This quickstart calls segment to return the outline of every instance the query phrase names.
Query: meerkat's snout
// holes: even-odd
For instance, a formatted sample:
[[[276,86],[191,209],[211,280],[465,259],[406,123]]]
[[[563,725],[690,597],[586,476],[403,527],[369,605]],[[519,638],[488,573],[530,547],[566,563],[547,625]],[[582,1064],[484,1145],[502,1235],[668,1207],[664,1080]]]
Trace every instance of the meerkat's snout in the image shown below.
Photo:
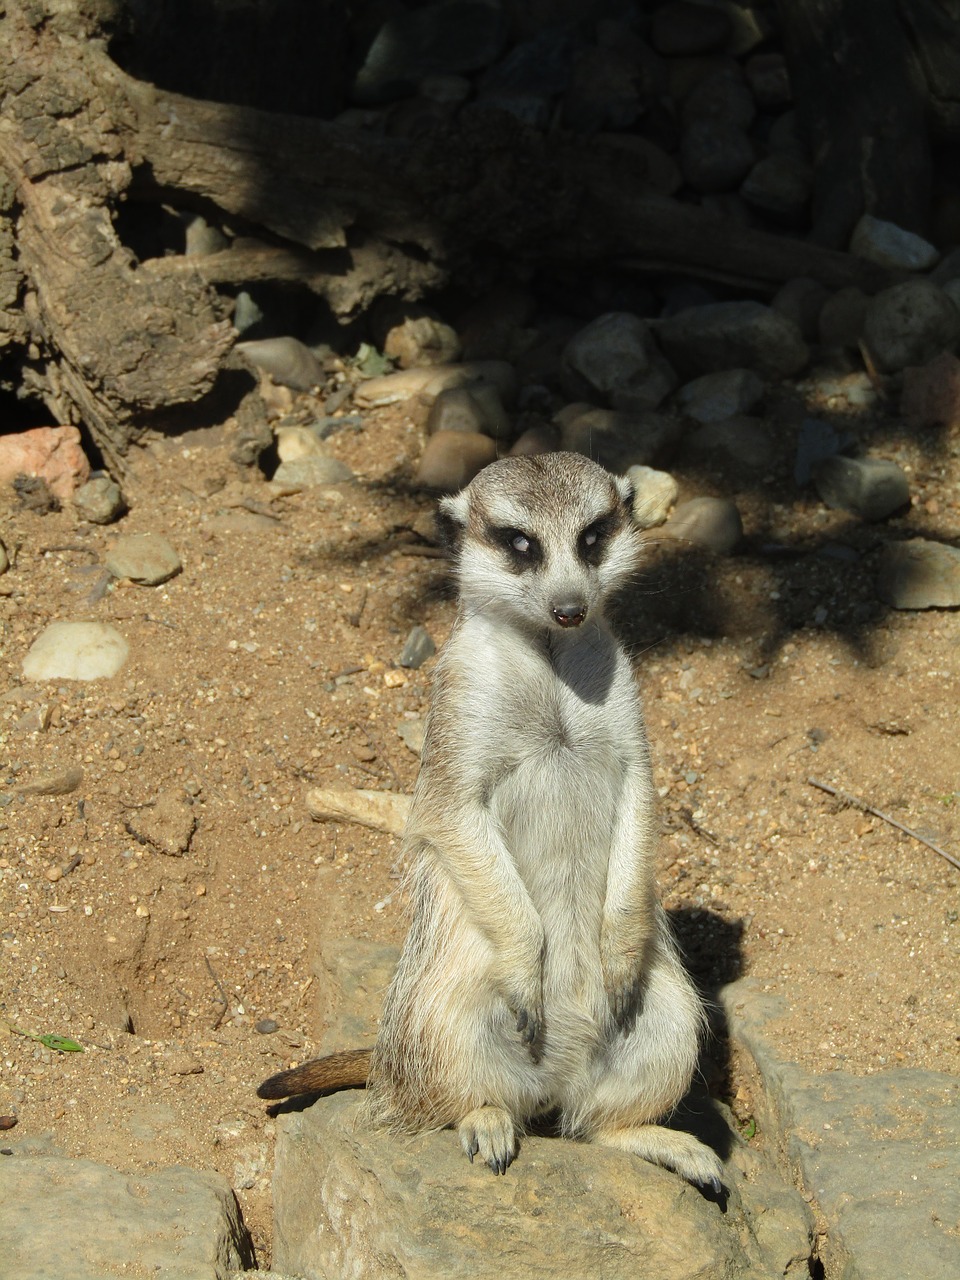
[[[556,604],[551,607],[551,613],[555,621],[560,627],[567,628],[578,627],[585,621],[588,611],[586,603],[578,601],[571,601]]]

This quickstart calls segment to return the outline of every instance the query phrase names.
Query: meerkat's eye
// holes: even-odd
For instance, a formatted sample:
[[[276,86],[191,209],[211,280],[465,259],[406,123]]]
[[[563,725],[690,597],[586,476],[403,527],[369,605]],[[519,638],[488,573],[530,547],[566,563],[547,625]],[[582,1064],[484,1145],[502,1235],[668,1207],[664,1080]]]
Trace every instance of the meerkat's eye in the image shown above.
[[[511,536],[511,545],[514,550],[521,554],[525,554],[529,552],[531,547],[530,539],[524,534],[517,532]]]
[[[543,561],[543,551],[538,541],[533,535],[515,527],[489,527],[488,532],[489,539],[506,553],[510,565],[517,573],[537,567]]]
[[[590,547],[595,546],[599,538],[599,532],[594,528],[590,528],[583,533],[583,542],[585,546]]]
[[[580,534],[577,548],[580,558],[590,564],[597,564],[604,554],[604,545],[617,526],[617,512],[611,512],[585,527]]]

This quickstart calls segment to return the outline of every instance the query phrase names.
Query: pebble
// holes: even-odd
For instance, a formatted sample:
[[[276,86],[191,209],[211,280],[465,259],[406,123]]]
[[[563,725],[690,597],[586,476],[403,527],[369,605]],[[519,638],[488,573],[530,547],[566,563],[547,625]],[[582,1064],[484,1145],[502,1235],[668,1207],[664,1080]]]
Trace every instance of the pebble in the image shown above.
[[[47,627],[36,639],[25,656],[22,666],[24,679],[40,681],[59,679],[90,680],[112,677],[123,667],[129,657],[129,647],[125,639],[109,624],[93,622],[56,622]]]
[[[401,369],[428,366],[444,365],[457,361],[461,354],[460,340],[455,330],[449,325],[431,316],[423,315],[407,318],[392,327],[386,334],[384,341],[384,355],[395,361]]]
[[[656,333],[668,358],[681,374],[689,377],[710,371],[733,368],[750,368],[763,378],[787,377],[799,372],[807,364],[809,352],[796,325],[771,308],[754,301],[732,301],[694,307],[658,322]]]
[[[279,1025],[277,1021],[271,1018],[267,1018],[259,1020],[255,1025],[255,1031],[260,1034],[267,1035],[276,1033],[279,1029]]]
[[[897,464],[889,460],[869,458],[857,459],[834,455],[823,459],[813,467],[814,484],[821,499],[831,508],[845,510],[867,521],[882,520],[908,504],[910,500],[909,483],[906,475]]]
[[[29,782],[17,787],[18,793],[22,795],[60,795],[69,794],[78,789],[84,779],[82,767],[74,765],[41,774]]]
[[[283,487],[288,492],[298,489],[349,482],[356,478],[350,467],[339,459],[325,454],[305,456],[280,463],[271,479],[274,485]]]
[[[709,457],[740,472],[754,472],[768,469],[774,461],[775,448],[759,420],[745,415],[735,415],[720,421],[710,422],[702,426],[685,440],[685,448],[693,456]]]
[[[90,468],[82,447],[80,432],[74,425],[32,428],[26,431],[0,435],[0,485],[10,485],[18,475],[42,480],[59,501],[66,501],[89,478]]]
[[[436,645],[432,638],[423,626],[418,625],[413,627],[408,635],[403,647],[398,661],[400,666],[409,669],[419,669],[436,651]]]
[[[679,541],[684,541],[718,554],[726,554],[736,549],[743,537],[743,529],[740,514],[732,500],[709,497],[700,497],[692,499],[677,506],[672,516],[662,527],[663,533]]]
[[[422,454],[414,482],[421,487],[447,493],[456,492],[468,484],[481,469],[498,457],[497,443],[485,434],[454,431],[440,431],[430,437]]]
[[[901,610],[917,610],[931,608],[955,608],[960,606],[960,550],[946,544],[923,539],[914,539],[890,544],[881,552],[877,576],[877,594],[883,602]]]
[[[640,529],[648,529],[661,525],[667,518],[670,509],[676,501],[679,490],[677,482],[669,473],[641,465],[635,465],[628,468],[625,474],[634,487],[632,510],[633,519]]]
[[[657,408],[678,383],[676,375],[660,352],[647,324],[633,314],[626,312],[611,312],[600,316],[576,334],[565,347],[562,358],[566,374],[566,388],[571,396],[584,396],[595,391],[615,408],[637,410]]]
[[[433,435],[440,431],[455,431],[479,433],[501,440],[509,437],[511,428],[510,421],[496,387],[485,383],[476,383],[470,386],[447,388],[436,397],[428,415],[426,425],[427,434]]]
[[[100,475],[92,478],[78,488],[73,496],[73,505],[82,518],[94,524],[106,525],[118,519],[125,509],[125,503],[120,488],[110,476]]]
[[[573,405],[561,410],[555,419],[560,427],[562,448],[592,458],[611,471],[624,473],[631,465],[650,465],[671,452],[682,434],[682,423],[676,417],[655,412],[635,413]]]
[[[119,536],[105,557],[105,566],[116,579],[128,579],[141,585],[154,586],[164,583],[182,570],[182,563],[178,554],[166,538],[159,534],[145,533]]]
[[[291,335],[237,343],[234,349],[240,353],[260,372],[268,375],[278,384],[299,391],[306,391],[324,381],[322,366],[310,348]]]
[[[953,353],[945,351],[924,366],[906,368],[903,372],[903,389],[900,406],[901,412],[908,426],[913,430],[937,427],[952,429],[960,428],[960,361]]]
[[[701,118],[694,121],[684,132],[680,149],[680,166],[685,181],[696,191],[702,194],[713,194],[732,191],[738,187],[750,171],[756,160],[755,145],[741,126],[719,119]]]
[[[856,256],[887,268],[919,272],[930,271],[939,261],[940,255],[936,247],[920,236],[900,227],[895,223],[864,214],[855,226],[850,243],[850,252]]]
[[[863,335],[871,355],[882,372],[898,372],[907,366],[924,364],[944,350],[953,350],[960,339],[960,312],[950,298],[928,279],[913,279],[894,286],[878,294],[868,303]]]
[[[704,375],[684,385],[677,394],[677,403],[686,415],[703,424],[721,421],[736,414],[749,413],[762,399],[765,389],[763,381],[750,369],[732,369]]]

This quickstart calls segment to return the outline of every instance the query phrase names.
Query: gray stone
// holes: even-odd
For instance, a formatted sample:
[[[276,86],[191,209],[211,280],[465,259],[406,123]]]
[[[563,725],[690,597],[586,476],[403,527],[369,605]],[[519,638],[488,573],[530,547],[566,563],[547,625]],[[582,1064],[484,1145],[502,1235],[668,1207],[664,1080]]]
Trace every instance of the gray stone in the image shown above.
[[[400,14],[384,23],[376,36],[356,77],[353,88],[353,99],[360,104],[375,105],[411,94],[421,80],[430,75],[472,72],[490,65],[500,54],[506,33],[506,19],[499,6],[482,0],[450,0],[446,3],[434,3]]]
[[[422,487],[448,493],[456,492],[468,484],[481,469],[498,457],[497,443],[485,434],[454,431],[440,431],[430,437],[422,454],[414,483]]]
[[[750,412],[761,400],[765,389],[762,381],[751,369],[732,369],[704,375],[684,385],[677,394],[677,403],[686,415],[701,423],[717,422],[737,414]]]
[[[760,1073],[768,1101],[760,1120],[774,1146],[779,1145],[823,1217],[827,1236],[819,1252],[827,1275],[852,1280],[918,1280],[960,1275],[960,1240],[954,1227],[960,1217],[960,1079],[933,1071],[898,1069],[860,1078],[838,1070],[818,1078],[782,1058],[777,1046],[777,1022],[787,1011],[781,999],[763,994],[756,980],[744,979],[727,988],[722,994],[732,1038],[749,1053]]]
[[[677,384],[676,375],[660,352],[647,324],[636,316],[626,312],[611,312],[600,316],[575,335],[563,350],[563,361],[567,372],[566,385],[571,395],[599,393],[611,407],[633,410],[656,409]]]
[[[329,455],[309,455],[281,462],[274,473],[271,483],[284,488],[305,488],[349,482],[354,479],[354,474],[348,465],[338,459]]]
[[[94,477],[78,488],[73,495],[73,504],[78,513],[89,522],[97,524],[110,524],[124,512],[125,504],[120,488],[108,475]]]
[[[650,465],[673,450],[682,432],[682,425],[678,419],[661,413],[634,413],[570,406],[571,411],[563,410],[556,419],[561,429],[561,448],[591,457],[609,470],[623,473],[632,465]]]
[[[882,601],[898,609],[911,610],[960,607],[960,551],[949,545],[922,539],[913,539],[905,542],[893,543],[884,548],[878,565],[877,592]]]
[[[436,644],[423,626],[417,625],[412,628],[405,642],[398,661],[400,666],[409,669],[417,669],[436,652]]]
[[[721,46],[730,34],[731,24],[727,14],[721,9],[681,0],[672,0],[656,9],[651,22],[650,39],[656,52],[665,56],[684,56],[709,52]]]
[[[894,223],[877,218],[869,214],[863,214],[854,229],[850,244],[850,253],[887,268],[921,272],[930,270],[938,263],[940,255],[935,246],[916,234],[902,228]]]
[[[669,473],[641,465],[635,465],[628,468],[625,474],[635,488],[632,509],[633,519],[640,529],[649,529],[662,524],[667,518],[670,509],[676,501],[679,490],[677,482]]]
[[[508,438],[511,431],[511,423],[495,386],[483,383],[476,383],[470,386],[447,388],[437,396],[427,417],[426,429],[430,436],[440,431],[478,432],[499,440]]]
[[[231,1189],[221,1175],[177,1167],[141,1175],[124,1174],[88,1160],[16,1155],[0,1158],[0,1240],[4,1241],[0,1274],[19,1280],[106,1280],[135,1275],[162,1275],[165,1280],[226,1280],[233,1271],[253,1264],[253,1249]]]
[[[788,377],[800,371],[808,361],[809,353],[797,327],[789,320],[770,308],[753,301],[733,301],[692,308],[659,322],[656,331],[661,344],[672,364],[685,376],[691,377],[708,371],[748,367],[764,378]]]
[[[816,463],[813,468],[814,483],[820,497],[829,507],[847,511],[867,521],[882,520],[910,502],[909,482],[903,470],[893,461],[873,458],[852,458],[841,456],[829,456]]]
[[[882,372],[897,372],[909,365],[924,364],[944,350],[954,350],[960,340],[960,312],[952,300],[940,289],[928,280],[915,279],[901,283],[881,292],[868,303],[864,327],[864,338],[872,357]]]
[[[776,151],[758,161],[749,172],[740,187],[740,194],[748,205],[784,223],[797,224],[807,211],[812,191],[813,171],[806,159],[792,151]]]
[[[773,298],[771,305],[773,309],[796,325],[806,342],[820,341],[819,319],[824,304],[831,295],[828,289],[819,282],[810,278],[799,277],[785,283]]]
[[[323,368],[311,350],[296,338],[288,336],[237,343],[235,350],[240,353],[260,372],[268,375],[278,384],[300,391],[305,391],[323,381]]]
[[[274,1186],[274,1265],[310,1278],[349,1275],[359,1280],[406,1276],[429,1280],[462,1275],[469,1256],[471,1275],[502,1280],[557,1277],[558,1268],[571,1277],[602,1276],[610,1280],[633,1280],[639,1272],[665,1280],[767,1279],[770,1275],[804,1276],[810,1252],[810,1218],[801,1200],[782,1182],[761,1175],[759,1157],[737,1145],[730,1167],[731,1196],[725,1212],[670,1173],[621,1153],[558,1139],[527,1136],[518,1159],[503,1178],[494,1178],[482,1164],[467,1164],[455,1135],[447,1132],[392,1139],[364,1127],[356,1098],[343,1093],[279,1117]]]
[[[792,101],[792,92],[787,62],[783,54],[778,52],[766,52],[753,55],[746,62],[744,68],[745,77],[757,103],[761,108],[780,110]]]
[[[678,505],[670,519],[662,526],[662,532],[673,539],[693,545],[718,554],[728,554],[736,549],[743,537],[743,527],[739,511],[731,500],[711,497],[698,497]]]
[[[408,749],[417,756],[421,755],[425,733],[425,721],[421,718],[411,720],[403,719],[397,723],[397,733]]]
[[[241,290],[236,296],[232,321],[234,327],[238,333],[242,333],[263,321],[264,313],[253,298],[247,291]]]
[[[759,420],[745,415],[734,415],[721,421],[709,422],[685,439],[685,449],[694,457],[707,457],[740,473],[763,471],[769,468],[775,458],[775,449]]]
[[[57,679],[90,680],[112,677],[123,667],[129,655],[129,645],[115,628],[107,624],[94,622],[62,622],[51,623],[36,639],[25,656],[22,667],[24,679],[42,681]]]
[[[181,571],[182,564],[179,556],[167,539],[160,534],[145,533],[124,535],[117,538],[105,557],[105,566],[117,579],[128,579],[139,584],[151,586],[162,584]]]
[[[858,344],[864,330],[868,301],[866,294],[855,286],[848,286],[829,296],[823,304],[819,317],[819,340],[825,347],[858,350]]]
[[[685,180],[694,190],[705,194],[731,191],[738,187],[755,163],[756,155],[754,144],[741,126],[720,119],[706,118],[693,121],[684,131],[680,149],[680,166]]]

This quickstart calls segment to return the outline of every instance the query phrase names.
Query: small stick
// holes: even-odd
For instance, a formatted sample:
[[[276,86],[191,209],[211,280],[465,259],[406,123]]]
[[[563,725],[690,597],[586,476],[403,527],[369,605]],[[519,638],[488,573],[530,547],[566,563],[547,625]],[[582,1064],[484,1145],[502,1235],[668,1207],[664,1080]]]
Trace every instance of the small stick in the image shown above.
[[[205,955],[204,960],[209,973],[211,977],[216,985],[223,1003],[223,1007],[216,1019],[211,1030],[217,1030],[221,1023],[229,1008],[229,1000],[223,986],[212,965],[208,957]]]
[[[915,839],[941,856],[955,867],[960,869],[960,860],[910,828],[866,802],[841,790],[835,788],[810,776],[807,783],[838,798],[848,805],[870,813]]]

